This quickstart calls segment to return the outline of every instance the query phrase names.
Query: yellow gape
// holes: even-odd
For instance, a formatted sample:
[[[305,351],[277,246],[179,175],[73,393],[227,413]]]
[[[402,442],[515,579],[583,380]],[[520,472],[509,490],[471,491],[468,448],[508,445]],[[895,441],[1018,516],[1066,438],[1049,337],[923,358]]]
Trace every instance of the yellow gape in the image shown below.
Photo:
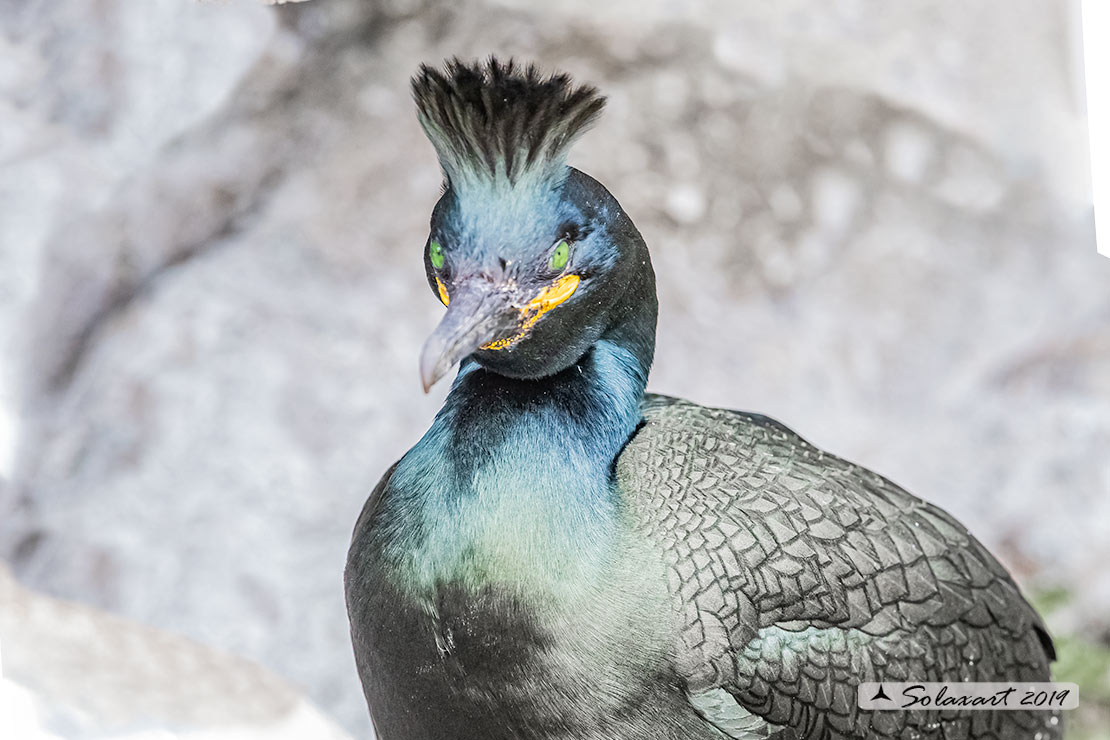
[[[496,340],[481,346],[484,350],[499,350],[510,346],[523,337],[532,328],[542,315],[566,301],[575,291],[579,283],[579,276],[571,274],[562,277],[542,289],[536,297],[520,308],[522,323],[517,334],[510,337]]]

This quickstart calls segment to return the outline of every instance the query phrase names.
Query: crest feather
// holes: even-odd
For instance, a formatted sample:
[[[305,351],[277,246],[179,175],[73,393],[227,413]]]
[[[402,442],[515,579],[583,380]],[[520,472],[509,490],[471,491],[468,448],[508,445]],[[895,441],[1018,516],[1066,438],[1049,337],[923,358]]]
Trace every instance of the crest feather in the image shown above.
[[[485,63],[465,64],[456,58],[447,62],[442,72],[423,64],[411,84],[420,124],[434,146],[449,183],[454,187],[483,183],[515,185],[523,180],[560,181],[565,171],[565,158],[570,145],[598,116],[606,101],[592,85],[575,85],[566,73],[544,77],[533,64],[523,68],[511,60],[503,63],[492,57]]]

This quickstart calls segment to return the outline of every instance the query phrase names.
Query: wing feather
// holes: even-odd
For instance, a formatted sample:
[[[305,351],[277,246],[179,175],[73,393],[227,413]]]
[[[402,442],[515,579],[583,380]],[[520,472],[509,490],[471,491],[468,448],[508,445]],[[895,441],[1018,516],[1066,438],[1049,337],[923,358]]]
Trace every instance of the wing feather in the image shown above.
[[[736,739],[772,728],[790,728],[797,737],[899,737],[910,727],[922,737],[1002,738],[1032,736],[1038,729],[1053,738],[1059,727],[1046,712],[978,712],[974,720],[941,718],[934,712],[865,712],[856,708],[856,687],[861,680],[1046,681],[1053,652],[1043,624],[999,562],[954,518],[872,472],[817,449],[779,423],[761,416],[711,408],[651,395],[644,404],[645,422],[617,461],[617,477],[645,534],[657,544],[667,562],[677,622],[676,661],[693,703],[712,724]],[[722,691],[736,701],[736,709],[721,703]],[[745,727],[760,718],[767,728]]]

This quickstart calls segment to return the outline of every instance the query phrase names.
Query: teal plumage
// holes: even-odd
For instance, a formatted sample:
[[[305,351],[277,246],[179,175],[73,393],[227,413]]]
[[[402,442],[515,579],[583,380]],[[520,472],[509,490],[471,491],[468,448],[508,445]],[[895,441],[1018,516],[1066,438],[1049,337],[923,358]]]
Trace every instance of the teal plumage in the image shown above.
[[[656,299],[648,250],[631,221],[603,186],[564,163],[567,147],[599,113],[603,101],[593,89],[492,60],[484,65],[449,64],[443,73],[424,67],[413,82],[420,118],[443,164],[447,187],[433,214],[424,260],[430,287],[449,307],[421,355],[421,374],[427,387],[458,361],[461,370],[428,433],[381,479],[357,522],[344,578],[356,660],[376,729],[384,740],[499,738],[711,739],[798,738],[1053,738],[1061,727],[1048,712],[977,712],[954,716],[925,712],[868,712],[855,708],[856,685],[865,680],[1047,681],[1054,648],[1042,623],[998,562],[954,519],[875,474],[820,451],[771,419],[643,394],[654,351]]]

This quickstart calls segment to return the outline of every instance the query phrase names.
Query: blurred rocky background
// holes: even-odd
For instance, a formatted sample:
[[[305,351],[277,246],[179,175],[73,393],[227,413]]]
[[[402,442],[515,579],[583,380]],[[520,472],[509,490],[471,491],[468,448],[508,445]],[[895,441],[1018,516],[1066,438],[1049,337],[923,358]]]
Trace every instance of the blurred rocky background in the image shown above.
[[[247,2],[0,0],[0,555],[14,574],[0,589],[0,637],[10,694],[46,726],[44,737],[139,737],[138,731],[204,732],[213,727],[296,727],[288,737],[340,736],[323,712],[358,738],[371,732],[349,648],[340,577],[351,527],[376,478],[425,430],[447,387],[421,395],[415,358],[441,309],[426,287],[420,254],[441,177],[409,103],[408,79],[420,62],[514,54],[598,85],[609,97],[608,111],[571,160],[610,186],[654,249],[662,311],[653,390],[774,415],[817,444],[874,468],[954,513],[997,553],[1046,611],[1061,645],[1060,674],[1081,682],[1083,707],[1073,737],[1110,736],[1110,312],[1110,261],[1095,254],[1076,10],[1072,3],[1037,0],[901,0],[670,1],[504,0],[321,0],[272,8]],[[196,689],[226,674],[228,691]],[[132,648],[96,652],[120,639]]]

